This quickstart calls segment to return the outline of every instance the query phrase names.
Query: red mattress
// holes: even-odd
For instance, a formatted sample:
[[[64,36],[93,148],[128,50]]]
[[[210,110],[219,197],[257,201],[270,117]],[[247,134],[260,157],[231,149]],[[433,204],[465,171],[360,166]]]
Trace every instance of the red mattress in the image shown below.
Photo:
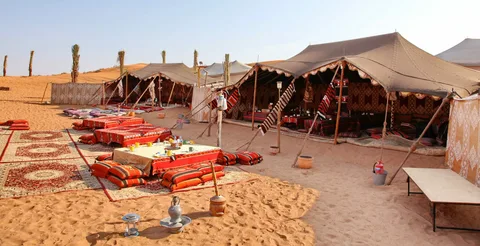
[[[158,140],[163,141],[168,137],[172,135],[170,129],[166,128],[159,127],[153,126],[150,124],[141,124],[137,125],[125,126],[120,126],[112,128],[104,129],[98,129],[94,131],[97,141],[108,144],[112,143],[116,143],[120,144],[125,147],[126,146],[134,144],[137,142],[143,144],[149,142],[154,142]]]
[[[143,124],[144,122],[145,121],[141,118],[124,116],[106,116],[108,117],[103,117],[88,119],[84,119],[83,122],[83,126],[86,127],[94,129],[99,129],[97,128],[103,129],[115,127],[120,126],[126,126],[139,124]]]

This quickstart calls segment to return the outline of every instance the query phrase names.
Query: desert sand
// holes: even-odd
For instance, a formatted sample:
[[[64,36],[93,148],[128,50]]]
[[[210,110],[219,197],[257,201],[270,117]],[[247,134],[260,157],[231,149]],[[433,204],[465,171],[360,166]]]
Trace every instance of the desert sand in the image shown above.
[[[207,189],[177,193],[181,199],[184,213],[192,217],[193,221],[182,234],[171,235],[159,226],[159,220],[165,217],[172,196],[158,196],[114,202],[110,202],[102,190],[78,191],[0,200],[0,212],[2,216],[0,245],[153,245],[157,244],[200,245],[439,245],[480,245],[480,233],[443,230],[432,231],[429,202],[424,195],[407,196],[406,175],[401,171],[392,185],[377,187],[372,184],[372,165],[380,155],[379,149],[361,147],[348,144],[335,145],[309,141],[303,153],[314,156],[314,168],[307,170],[290,168],[303,139],[282,135],[282,152],[276,156],[268,155],[269,146],[275,144],[276,134],[268,133],[263,137],[259,135],[250,148],[264,155],[264,162],[255,166],[243,166],[245,170],[258,179],[247,183],[222,186],[219,192],[228,199],[227,215],[220,218],[213,218],[208,215],[208,199],[214,194],[212,189]],[[29,120],[32,130],[54,130],[68,128],[74,120],[63,116],[61,110],[69,105],[39,105],[46,83],[69,81],[69,74],[54,76],[14,77],[0,77],[0,86],[9,86],[11,91],[0,91],[0,121],[23,118]],[[438,224],[445,225],[480,227],[480,207],[439,206]],[[223,149],[232,151],[250,139],[254,133],[248,128],[235,125],[223,124]],[[193,123],[173,131],[187,139],[195,139],[198,143],[214,145],[216,141],[216,127],[212,127],[212,136],[196,139],[207,125],[200,123]],[[141,236],[136,238],[124,238],[122,234],[125,228],[120,217],[129,212],[135,212],[143,216],[139,225]],[[443,167],[444,157],[412,155],[405,166],[422,167]],[[176,115],[186,109],[166,110],[167,118],[158,120],[155,113],[141,115],[150,123],[168,127],[173,125]],[[96,73],[80,74],[80,81],[91,82],[112,79],[118,75],[118,70],[107,69]],[[383,155],[387,170],[392,172],[405,156],[404,152],[386,150]],[[47,90],[47,101],[51,92]]]

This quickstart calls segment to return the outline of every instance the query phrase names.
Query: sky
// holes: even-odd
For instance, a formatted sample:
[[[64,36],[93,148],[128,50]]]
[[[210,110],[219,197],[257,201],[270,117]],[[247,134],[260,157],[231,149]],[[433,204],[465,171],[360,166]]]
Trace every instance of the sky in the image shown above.
[[[71,46],[78,43],[80,47],[80,72],[91,71],[116,65],[117,51],[125,49],[125,64],[161,62],[161,50],[167,50],[167,62],[182,62],[189,66],[193,65],[193,50],[197,49],[200,61],[206,64],[223,61],[225,53],[230,53],[230,61],[237,60],[245,63],[270,60],[287,59],[298,53],[310,44],[324,43],[397,32],[421,49],[435,55],[455,45],[466,38],[480,38],[479,0],[434,1],[426,0],[381,1],[375,0],[347,0],[339,1],[305,0],[284,1],[280,0],[205,1],[103,0],[62,1],[58,0],[0,0],[0,57],[8,56],[8,75],[28,75],[29,52],[35,50],[33,66],[34,75],[58,74],[71,71]]]

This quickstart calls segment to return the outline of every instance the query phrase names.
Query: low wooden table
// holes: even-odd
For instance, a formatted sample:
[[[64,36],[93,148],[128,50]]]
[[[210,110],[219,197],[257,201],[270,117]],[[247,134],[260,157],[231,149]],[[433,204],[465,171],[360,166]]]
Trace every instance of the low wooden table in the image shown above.
[[[180,149],[171,151],[174,156],[170,157],[165,155],[159,157],[155,157],[155,154],[159,152],[164,154],[166,145],[159,143],[150,147],[146,146],[141,146],[132,152],[129,148],[118,148],[113,151],[113,160],[123,164],[131,164],[143,170],[150,175],[154,175],[169,169],[198,163],[202,163],[211,161],[215,162],[222,150],[218,147],[196,144],[192,145],[188,144],[182,145]],[[193,147],[193,151],[189,152],[189,147]]]
[[[408,176],[408,197],[411,194],[425,194],[432,204],[432,217],[433,231],[435,232],[436,228],[443,229],[465,230],[474,231],[480,231],[480,229],[464,228],[437,226],[436,223],[436,204],[449,204],[480,206],[480,188],[471,183],[453,171],[449,169],[423,168],[402,168]],[[410,192],[410,180],[413,180],[422,192]]]

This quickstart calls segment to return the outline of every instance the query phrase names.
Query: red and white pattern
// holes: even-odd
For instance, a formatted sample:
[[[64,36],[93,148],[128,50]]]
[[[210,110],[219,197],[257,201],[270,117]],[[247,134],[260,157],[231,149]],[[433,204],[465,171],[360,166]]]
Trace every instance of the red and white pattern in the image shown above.
[[[94,176],[91,176],[87,166],[82,159],[72,159],[68,160],[46,161],[10,163],[0,165],[0,198],[17,197],[31,195],[37,195],[72,190],[96,189],[101,188],[100,184]]]
[[[80,156],[73,142],[66,142],[62,143],[52,142],[41,142],[39,143],[9,143],[6,149],[3,157],[0,162],[17,162],[22,161],[45,160],[60,159],[79,158]]]
[[[71,140],[66,131],[15,131],[12,136],[10,142],[14,143],[39,142],[50,142],[67,141],[71,141]]]
[[[83,157],[96,157],[104,154],[111,153],[113,152],[114,148],[112,147],[100,144],[91,145],[85,144],[77,144],[78,150]]]

